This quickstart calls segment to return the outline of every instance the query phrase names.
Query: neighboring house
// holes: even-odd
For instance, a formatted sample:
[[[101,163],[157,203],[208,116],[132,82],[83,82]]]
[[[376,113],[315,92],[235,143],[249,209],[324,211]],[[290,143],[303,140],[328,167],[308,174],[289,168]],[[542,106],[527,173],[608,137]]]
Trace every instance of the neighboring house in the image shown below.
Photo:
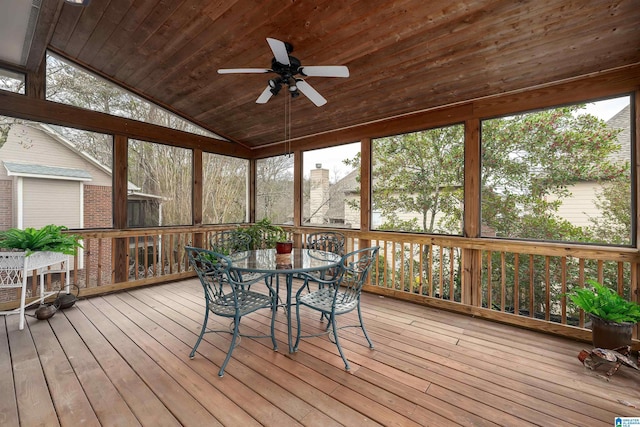
[[[329,225],[333,227],[360,228],[360,217],[359,210],[352,208],[348,201],[351,200],[359,202],[358,170],[352,171],[334,184],[329,183],[329,169],[324,169],[321,164],[317,164],[315,169],[310,171],[310,186],[309,207],[305,206],[305,225]]]
[[[64,225],[72,229],[97,228],[112,228],[112,181],[111,170],[80,150],[47,125],[34,123],[16,123],[11,125],[6,141],[0,148],[0,230],[13,227],[22,228],[30,227],[39,228],[48,224]],[[129,212],[150,211],[143,218],[159,218],[160,197],[139,193],[139,188],[129,182]],[[148,223],[132,222],[132,226],[157,226],[160,222]]]
[[[602,189],[602,185],[595,181],[585,181],[573,185],[567,188],[571,195],[563,200],[563,202],[558,211],[559,216],[569,221],[575,226],[588,227],[593,225],[589,219],[599,217],[601,213],[594,203],[597,195]],[[613,129],[622,129],[617,137],[620,148],[618,151],[610,155],[610,160],[618,163],[630,162],[631,158],[630,105],[628,105],[607,121],[607,126]]]

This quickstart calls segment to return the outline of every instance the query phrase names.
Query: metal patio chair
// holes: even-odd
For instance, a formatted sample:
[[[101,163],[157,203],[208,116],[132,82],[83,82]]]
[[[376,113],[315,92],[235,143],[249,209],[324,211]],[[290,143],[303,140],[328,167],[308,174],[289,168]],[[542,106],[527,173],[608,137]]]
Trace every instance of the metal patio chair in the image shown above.
[[[345,237],[342,233],[331,231],[323,231],[321,232],[312,233],[307,236],[307,247],[310,249],[322,250],[323,251],[335,253],[342,256],[345,250]]]
[[[259,280],[264,279],[262,277],[249,281],[242,281],[230,271],[232,261],[224,255],[203,249],[186,246],[186,251],[191,265],[197,273],[204,290],[205,298],[205,313],[201,332],[190,354],[190,359],[194,358],[196,351],[205,333],[214,332],[232,333],[231,343],[225,359],[220,368],[218,375],[222,378],[226,366],[240,337],[255,338],[271,338],[274,350],[278,350],[275,338],[275,313],[276,303],[274,289],[270,286],[269,281],[264,281],[268,291],[267,294],[248,290],[249,286]],[[270,309],[272,313],[270,331],[270,335],[244,335],[239,332],[241,317],[261,309]],[[228,330],[208,330],[207,324],[210,313],[226,318],[234,319]]]
[[[360,300],[362,288],[367,279],[371,269],[376,263],[379,247],[372,247],[355,251],[344,255],[337,274],[333,277],[327,279],[315,278],[305,280],[305,285],[307,280],[317,281],[322,285],[318,290],[309,292],[308,286],[301,286],[296,295],[297,336],[293,351],[297,351],[301,339],[329,334],[330,340],[335,343],[345,364],[345,369],[349,370],[350,366],[340,345],[338,334],[338,330],[349,327],[357,327],[361,328],[370,348],[375,348],[368,335],[362,320]],[[324,332],[310,335],[301,335],[301,322],[300,309],[301,305],[320,312],[322,317],[326,317],[329,321]],[[358,324],[338,327],[336,317],[350,312],[355,309],[358,313]]]

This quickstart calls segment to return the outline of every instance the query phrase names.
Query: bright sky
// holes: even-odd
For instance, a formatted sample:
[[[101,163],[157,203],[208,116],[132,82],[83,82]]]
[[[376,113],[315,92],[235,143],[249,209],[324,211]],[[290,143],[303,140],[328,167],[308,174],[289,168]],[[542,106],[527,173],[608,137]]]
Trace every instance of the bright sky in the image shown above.
[[[310,170],[315,168],[316,163],[322,164],[322,167],[330,171],[330,177],[331,181],[342,178],[350,172],[352,168],[343,164],[341,160],[353,158],[360,151],[360,142],[334,147],[308,151],[304,153],[303,162],[303,174],[308,179]],[[590,103],[582,111],[590,113],[604,120],[608,120],[630,103],[630,96],[624,96],[624,97]]]
[[[315,169],[317,163],[322,164],[322,168],[329,170],[330,179],[332,182],[345,176],[353,169],[341,162],[344,159],[352,159],[360,150],[360,142],[353,143],[324,149],[313,150],[304,152],[303,161],[303,173],[304,177],[309,177],[309,173],[311,169]]]
[[[629,95],[624,97],[587,104],[585,110],[581,110],[592,114],[604,120],[608,120],[620,111],[626,106],[630,103],[630,99]]]

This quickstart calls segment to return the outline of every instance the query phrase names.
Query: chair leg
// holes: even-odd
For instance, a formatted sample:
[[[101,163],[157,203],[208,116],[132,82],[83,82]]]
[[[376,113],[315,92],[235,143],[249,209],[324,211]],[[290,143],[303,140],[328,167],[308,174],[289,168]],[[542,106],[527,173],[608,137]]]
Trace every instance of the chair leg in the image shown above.
[[[278,301],[276,296],[272,295],[273,300],[272,305],[272,312],[271,327],[270,325],[271,331],[271,337],[274,351],[278,351],[277,343],[275,337],[275,320],[277,311],[277,307]]]
[[[335,341],[335,343],[342,358],[345,364],[345,368],[348,372],[350,370],[350,366],[342,350],[339,340],[337,326],[335,316],[331,316],[331,324],[333,329],[333,333]]]
[[[190,359],[193,359],[195,355],[197,349],[205,333],[207,325],[209,312],[208,308],[205,309],[205,314],[202,327],[201,332],[190,354]]]
[[[296,339],[295,343],[293,347],[293,351],[297,353],[299,343],[301,338],[301,327],[300,310],[300,306],[297,302],[296,305],[296,322],[297,324]]]
[[[370,348],[374,348],[374,346],[365,328],[362,317],[361,312],[360,301],[358,301],[357,309],[358,313],[359,320],[360,326],[364,334],[364,335],[368,342]]]
[[[236,344],[236,340],[239,334],[239,329],[240,317],[238,316],[234,318],[234,327],[233,334],[230,345],[229,349],[225,358],[218,373],[219,377],[223,377],[226,366],[230,359]]]

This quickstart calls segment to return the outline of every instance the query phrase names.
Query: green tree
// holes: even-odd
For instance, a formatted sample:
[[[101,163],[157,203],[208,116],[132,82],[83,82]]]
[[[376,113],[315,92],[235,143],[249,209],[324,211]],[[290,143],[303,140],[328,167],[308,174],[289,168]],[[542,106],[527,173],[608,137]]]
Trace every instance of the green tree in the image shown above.
[[[461,124],[447,127],[377,139],[373,143],[373,211],[379,211],[385,220],[380,229],[427,232],[428,233],[461,233],[462,216],[464,133],[464,128]],[[359,164],[359,156],[346,162],[356,168]],[[419,214],[412,219],[402,219],[403,214]]]
[[[568,187],[580,181],[602,181],[624,176],[625,167],[609,159],[609,155],[620,148],[616,138],[618,131],[608,128],[605,122],[589,114],[576,115],[577,110],[583,106],[576,105],[484,121],[482,125],[482,222],[502,237],[553,240],[586,241],[588,233],[559,216],[557,212],[563,200],[570,195]]]
[[[603,183],[602,189],[598,193],[595,201],[595,205],[601,213],[601,216],[589,219],[592,224],[591,230],[593,234],[593,240],[605,242],[613,244],[629,244],[631,237],[632,212],[631,207],[631,198],[630,163],[626,162],[624,173],[608,182]]]

